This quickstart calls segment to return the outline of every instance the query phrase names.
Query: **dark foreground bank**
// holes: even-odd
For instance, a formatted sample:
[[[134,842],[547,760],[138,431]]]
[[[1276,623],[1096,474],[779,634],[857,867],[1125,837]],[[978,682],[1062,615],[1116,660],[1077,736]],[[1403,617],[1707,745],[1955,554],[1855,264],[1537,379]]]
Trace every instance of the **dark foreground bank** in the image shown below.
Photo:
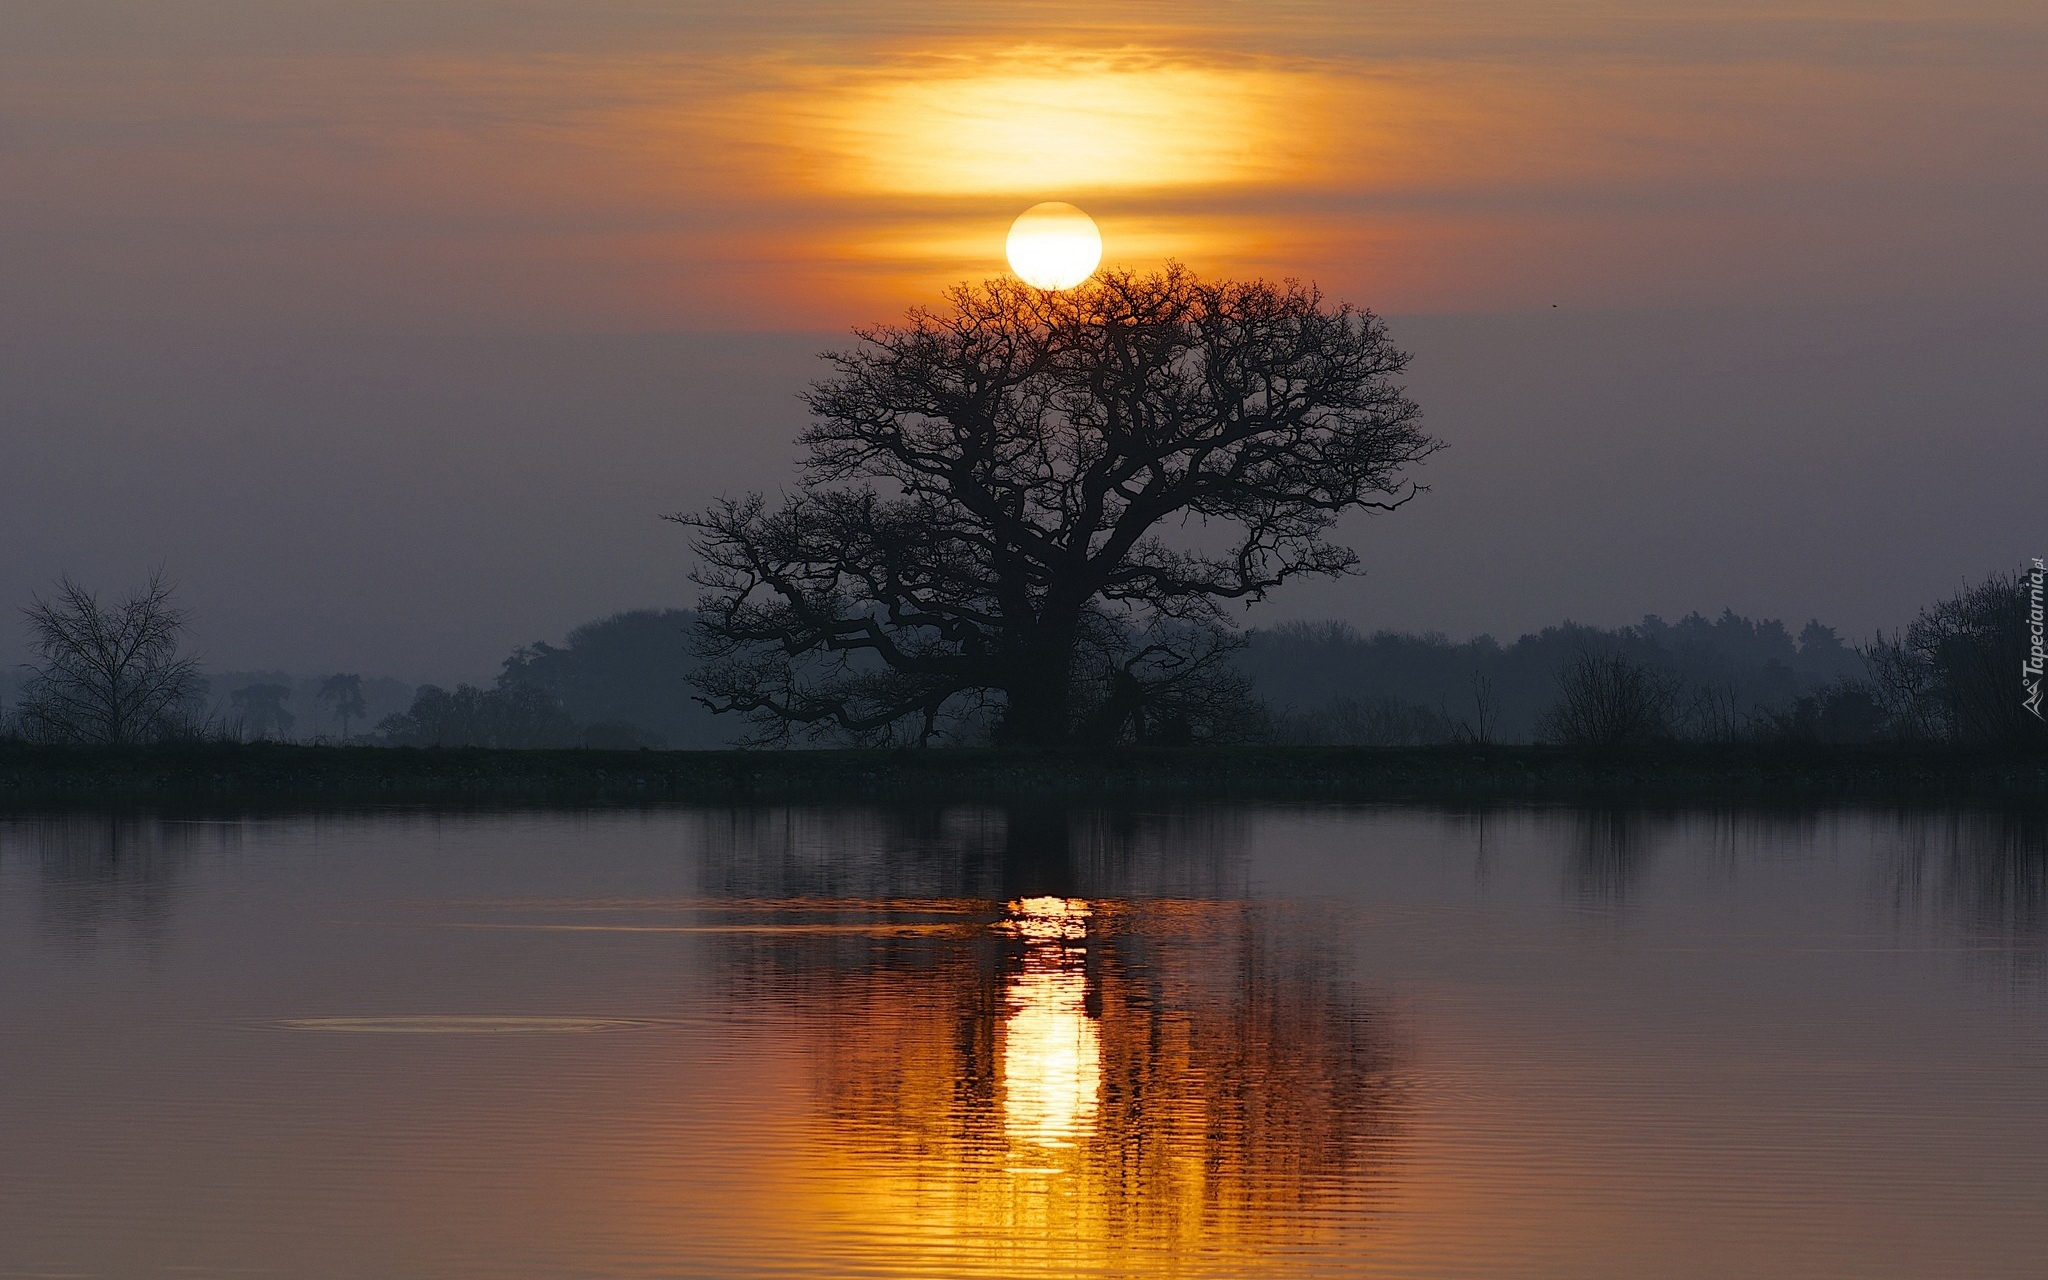
[[[515,750],[306,746],[264,743],[166,747],[42,747],[0,743],[0,804],[154,797],[321,797],[408,800],[467,797],[708,800],[898,796],[971,799],[1025,794],[1389,800],[1440,798],[1567,800],[1582,798],[2039,798],[2048,804],[2048,755],[1968,752],[1926,747],[1720,746],[1677,744],[1609,753],[1545,746],[1285,747],[1048,752],[983,750],[685,751]]]

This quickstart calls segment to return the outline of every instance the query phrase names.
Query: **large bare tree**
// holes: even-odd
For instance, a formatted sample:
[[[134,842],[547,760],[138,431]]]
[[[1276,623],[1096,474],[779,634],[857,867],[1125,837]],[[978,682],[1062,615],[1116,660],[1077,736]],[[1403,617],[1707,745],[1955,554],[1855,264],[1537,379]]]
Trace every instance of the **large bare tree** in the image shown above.
[[[34,739],[53,742],[128,743],[165,737],[185,724],[187,704],[199,688],[196,659],[181,652],[181,637],[188,615],[172,603],[174,587],[160,571],[118,604],[103,605],[96,594],[65,576],[48,599],[39,596],[25,609],[35,672],[24,692],[20,713],[25,732]]]
[[[1187,701],[1191,678],[1213,672],[1229,688],[1216,656],[1230,645],[1225,601],[1255,601],[1292,577],[1353,571],[1359,557],[1330,536],[1345,512],[1396,509],[1422,489],[1404,471],[1439,449],[1397,380],[1408,361],[1372,312],[1328,302],[1309,284],[1203,280],[1177,265],[1150,277],[1112,271],[1073,291],[1047,292],[1008,279],[953,289],[943,310],[913,310],[903,324],[857,331],[860,347],[826,355],[834,373],[810,389],[800,482],[778,505],[757,493],[672,518],[695,529],[706,663],[698,682],[713,709],[751,715],[771,739],[798,734],[931,739],[947,715],[978,706],[994,711],[998,741],[1043,746],[1143,733],[1148,690]]]

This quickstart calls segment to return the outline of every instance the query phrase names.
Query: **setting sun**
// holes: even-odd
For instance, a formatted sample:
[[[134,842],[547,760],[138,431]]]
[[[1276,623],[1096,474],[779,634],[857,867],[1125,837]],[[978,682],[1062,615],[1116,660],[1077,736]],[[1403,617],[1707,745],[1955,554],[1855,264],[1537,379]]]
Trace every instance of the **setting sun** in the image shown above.
[[[1087,279],[1096,269],[1102,257],[1102,239],[1097,225],[1089,215],[1070,203],[1045,201],[1022,212],[1011,225],[1006,244],[1006,256],[1015,274],[1037,288],[1052,290],[1071,288]]]

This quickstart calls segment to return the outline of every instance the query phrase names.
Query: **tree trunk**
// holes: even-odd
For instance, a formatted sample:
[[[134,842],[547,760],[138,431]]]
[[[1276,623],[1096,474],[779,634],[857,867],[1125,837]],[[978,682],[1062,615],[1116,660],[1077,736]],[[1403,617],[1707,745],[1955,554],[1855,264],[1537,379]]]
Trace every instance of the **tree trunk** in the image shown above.
[[[997,745],[1010,746],[1053,747],[1067,745],[1071,740],[1071,687],[1073,640],[1063,643],[1036,643],[1019,655],[1014,667],[1015,674],[1004,686],[1005,706],[995,734]]]

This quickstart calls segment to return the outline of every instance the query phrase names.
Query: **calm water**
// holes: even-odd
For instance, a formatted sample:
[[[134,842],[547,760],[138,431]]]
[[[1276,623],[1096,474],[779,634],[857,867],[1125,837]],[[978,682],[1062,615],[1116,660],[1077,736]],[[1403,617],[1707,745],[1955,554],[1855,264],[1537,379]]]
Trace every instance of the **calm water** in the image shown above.
[[[1075,811],[778,809],[0,819],[0,1275],[59,1277],[1488,1277],[2036,1277],[2048,1274],[2048,823],[2038,814],[1491,812],[1308,808]]]

